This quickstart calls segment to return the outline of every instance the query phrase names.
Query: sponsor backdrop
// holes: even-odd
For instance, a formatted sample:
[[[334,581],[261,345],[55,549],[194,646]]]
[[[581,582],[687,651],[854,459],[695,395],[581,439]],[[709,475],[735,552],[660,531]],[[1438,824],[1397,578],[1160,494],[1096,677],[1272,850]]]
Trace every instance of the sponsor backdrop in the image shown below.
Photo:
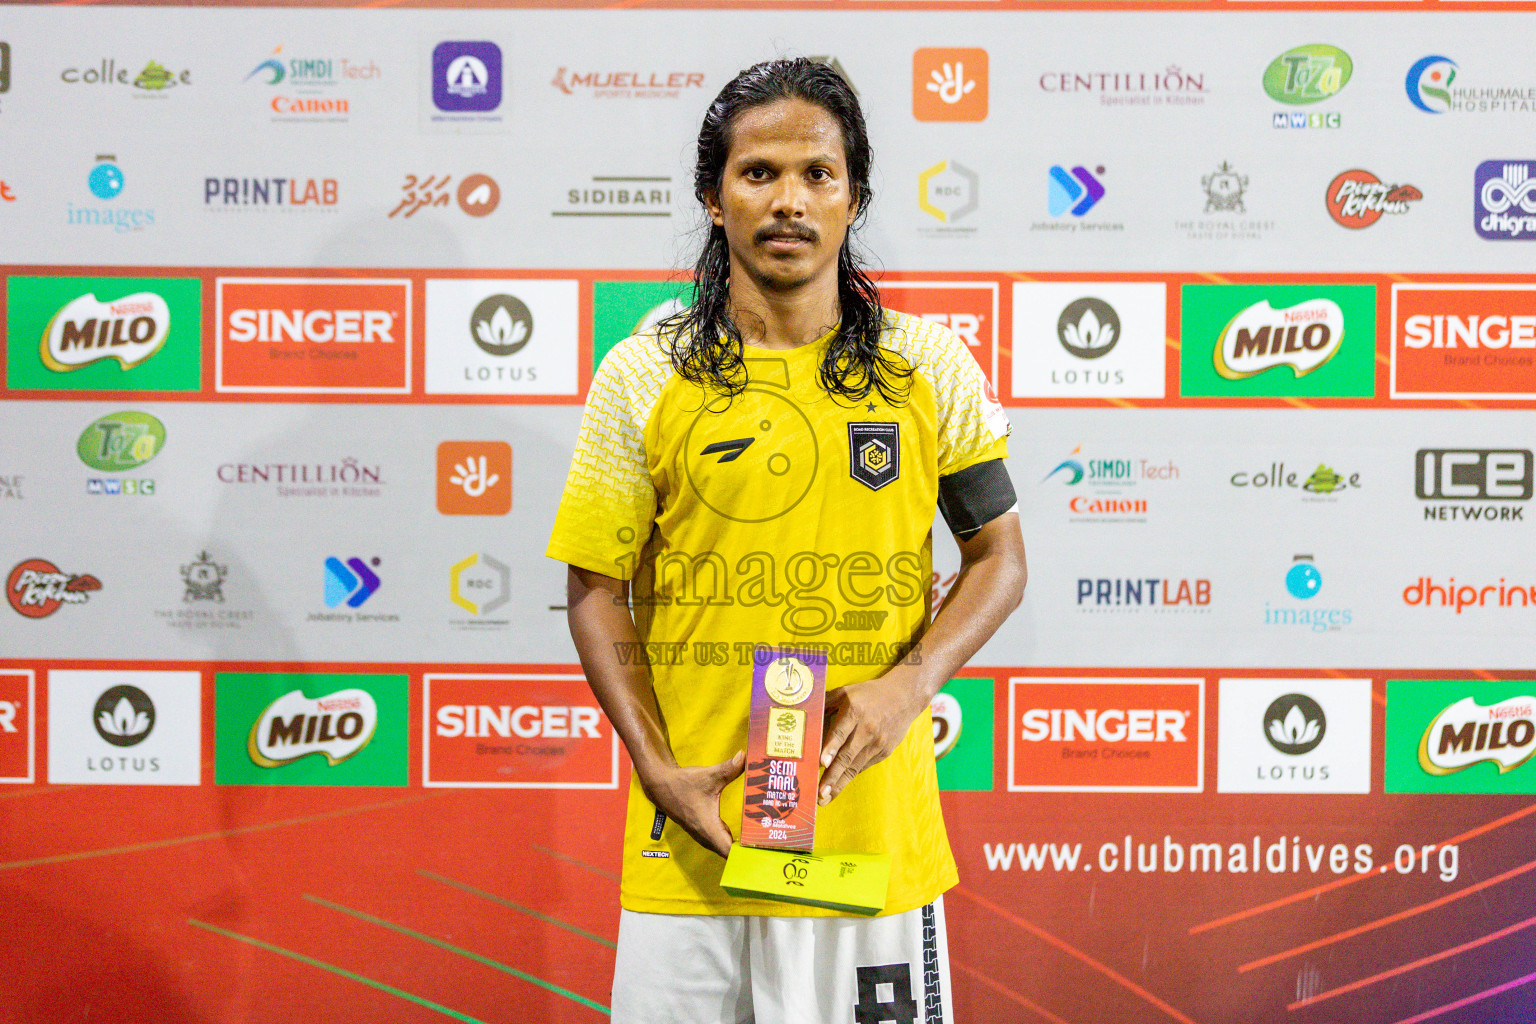
[[[840,7],[727,9],[726,2],[671,10],[496,9],[10,8],[0,29],[0,359],[0,924],[10,967],[0,974],[0,1016],[16,1021],[599,1021],[608,1013],[627,758],[584,682],[564,625],[564,568],[542,556],[593,369],[618,340],[691,300],[684,268],[700,227],[687,165],[702,110],[736,69],[774,54],[810,55],[842,72],[866,103],[877,162],[865,243],[891,306],[944,323],[964,339],[1005,405],[1032,579],[1023,606],[934,703],[938,771],[962,882],[948,897],[956,1005],[963,1021],[1465,1024],[1536,1019],[1536,545],[1531,522],[1536,415],[1536,80],[1526,45],[1536,8],[1230,9]],[[802,638],[856,659],[865,615]],[[931,592],[942,603],[959,554],[940,524]],[[818,588],[794,581],[783,601],[817,608]]]

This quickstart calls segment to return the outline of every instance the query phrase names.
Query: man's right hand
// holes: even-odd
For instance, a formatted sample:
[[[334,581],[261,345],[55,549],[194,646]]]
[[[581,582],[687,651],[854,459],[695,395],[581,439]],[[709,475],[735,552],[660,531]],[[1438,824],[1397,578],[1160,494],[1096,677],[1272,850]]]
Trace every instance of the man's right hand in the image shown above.
[[[745,766],[745,752],[739,751],[731,759],[712,766],[687,767],[672,765],[655,768],[641,775],[642,788],[654,805],[687,832],[699,844],[723,857],[727,856],[733,841],[729,828],[720,817],[720,794],[726,786],[742,774]]]

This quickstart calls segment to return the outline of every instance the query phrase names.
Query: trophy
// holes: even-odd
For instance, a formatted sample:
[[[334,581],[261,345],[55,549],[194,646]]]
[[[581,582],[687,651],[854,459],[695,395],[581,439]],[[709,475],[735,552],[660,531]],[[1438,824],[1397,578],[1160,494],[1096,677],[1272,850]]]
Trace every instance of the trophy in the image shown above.
[[[825,697],[826,651],[802,648],[776,648],[759,645],[754,650],[752,687],[741,837],[731,848],[722,878],[721,887],[736,896],[796,903],[867,915],[877,914],[884,906],[890,868],[889,854],[840,854],[813,850]]]

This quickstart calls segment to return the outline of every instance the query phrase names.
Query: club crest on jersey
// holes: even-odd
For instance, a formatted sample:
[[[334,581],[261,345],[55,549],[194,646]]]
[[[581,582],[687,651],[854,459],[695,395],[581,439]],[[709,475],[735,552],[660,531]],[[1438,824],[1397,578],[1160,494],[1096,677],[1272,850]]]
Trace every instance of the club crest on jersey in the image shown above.
[[[899,424],[886,422],[852,423],[848,423],[851,476],[874,491],[898,479],[900,464]]]

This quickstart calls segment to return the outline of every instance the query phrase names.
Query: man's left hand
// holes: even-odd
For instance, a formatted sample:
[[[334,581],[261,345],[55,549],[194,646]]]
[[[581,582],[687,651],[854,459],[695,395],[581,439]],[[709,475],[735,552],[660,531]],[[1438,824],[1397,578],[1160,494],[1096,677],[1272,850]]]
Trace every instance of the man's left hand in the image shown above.
[[[885,759],[901,742],[926,703],[920,693],[921,686],[907,665],[899,665],[881,677],[829,691],[826,698],[827,729],[821,757],[822,772],[817,804],[826,805],[861,771]]]

